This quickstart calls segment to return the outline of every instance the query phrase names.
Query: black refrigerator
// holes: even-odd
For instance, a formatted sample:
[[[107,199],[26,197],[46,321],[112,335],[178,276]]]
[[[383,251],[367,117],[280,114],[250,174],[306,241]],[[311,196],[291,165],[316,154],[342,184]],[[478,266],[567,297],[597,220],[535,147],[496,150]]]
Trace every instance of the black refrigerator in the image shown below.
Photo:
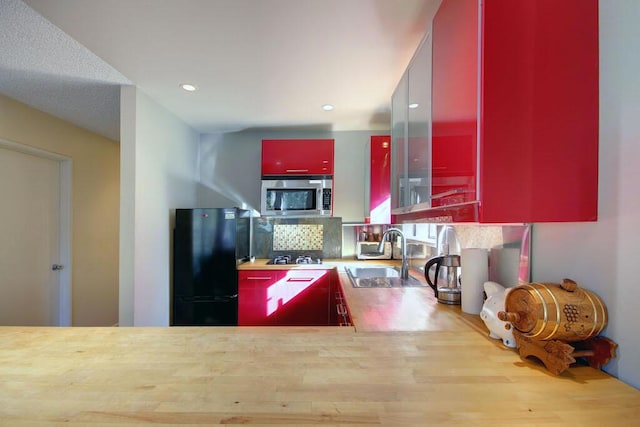
[[[237,265],[250,259],[250,240],[251,218],[250,211],[234,208],[204,208],[200,209],[176,209],[174,235],[173,264],[172,311],[171,326],[230,326],[237,325],[238,313],[238,288]]]

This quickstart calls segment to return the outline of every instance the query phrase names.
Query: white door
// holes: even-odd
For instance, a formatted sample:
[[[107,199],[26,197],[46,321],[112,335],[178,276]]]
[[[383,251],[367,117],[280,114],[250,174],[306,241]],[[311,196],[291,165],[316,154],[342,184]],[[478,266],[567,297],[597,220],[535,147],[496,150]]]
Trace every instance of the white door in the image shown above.
[[[60,161],[55,160],[0,147],[0,325],[12,325],[43,326],[59,324],[60,290],[59,271],[52,269],[53,264],[59,264],[60,186]]]

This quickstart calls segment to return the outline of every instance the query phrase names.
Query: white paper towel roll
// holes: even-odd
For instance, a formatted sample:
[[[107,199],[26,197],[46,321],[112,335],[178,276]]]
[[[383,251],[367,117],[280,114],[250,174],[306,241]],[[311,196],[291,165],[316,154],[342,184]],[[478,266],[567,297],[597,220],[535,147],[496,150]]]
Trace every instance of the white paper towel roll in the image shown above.
[[[488,279],[488,250],[479,248],[466,248],[461,250],[461,307],[463,312],[473,314],[479,314],[482,309],[483,303],[483,285]]]
[[[518,276],[519,272],[520,256],[520,249],[516,248],[492,248],[490,251],[490,280],[501,284],[506,287],[513,287],[519,285],[519,280]]]

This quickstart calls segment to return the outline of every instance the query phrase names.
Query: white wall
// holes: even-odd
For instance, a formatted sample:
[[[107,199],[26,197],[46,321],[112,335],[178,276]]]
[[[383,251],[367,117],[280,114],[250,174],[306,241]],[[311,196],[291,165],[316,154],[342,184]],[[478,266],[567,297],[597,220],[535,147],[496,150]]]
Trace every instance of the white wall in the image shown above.
[[[199,134],[171,113],[156,103],[135,87],[123,87],[121,94],[121,208],[120,242],[120,326],[168,326],[170,318],[171,234],[173,226],[174,209],[180,207],[197,207]]]
[[[640,260],[638,253],[640,230],[640,98],[640,56],[637,49],[640,44],[640,32],[637,27],[640,19],[640,2],[636,0],[600,1],[600,132],[599,187],[599,217],[597,223],[561,224],[535,224],[533,235],[533,280],[558,282],[564,277],[571,277],[600,296],[608,308],[610,319],[604,335],[618,343],[617,356],[604,368],[607,372],[640,389],[640,334],[636,331],[640,318]]]
[[[255,135],[235,134],[205,134],[201,136],[200,159],[200,184],[198,197],[201,207],[240,207],[246,209],[255,209],[259,212],[260,176],[260,145],[255,141],[259,141]]]
[[[365,155],[371,136],[376,133],[369,131],[270,131],[244,131],[220,135],[203,135],[201,141],[201,166],[202,186],[200,192],[200,202],[210,207],[244,206],[258,210],[260,202],[261,150],[261,139],[330,138],[335,139],[334,185],[335,189],[334,200],[334,216],[341,217],[343,222],[363,222],[365,215],[365,203],[368,199],[363,191],[368,173],[367,159]],[[313,147],[308,148],[309,155],[313,155]]]

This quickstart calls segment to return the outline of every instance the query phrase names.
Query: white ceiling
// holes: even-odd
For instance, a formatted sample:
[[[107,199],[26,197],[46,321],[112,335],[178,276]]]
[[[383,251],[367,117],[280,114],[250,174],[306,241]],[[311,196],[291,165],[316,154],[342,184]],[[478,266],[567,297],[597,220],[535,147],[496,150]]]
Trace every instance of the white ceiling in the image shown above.
[[[389,129],[390,97],[441,0],[24,0],[0,0],[0,93],[113,139],[119,140],[119,85],[133,84],[202,134],[251,128],[361,130]],[[200,89],[189,94],[178,87],[181,82],[191,82]],[[335,110],[327,113],[320,108],[325,103],[335,104]]]

